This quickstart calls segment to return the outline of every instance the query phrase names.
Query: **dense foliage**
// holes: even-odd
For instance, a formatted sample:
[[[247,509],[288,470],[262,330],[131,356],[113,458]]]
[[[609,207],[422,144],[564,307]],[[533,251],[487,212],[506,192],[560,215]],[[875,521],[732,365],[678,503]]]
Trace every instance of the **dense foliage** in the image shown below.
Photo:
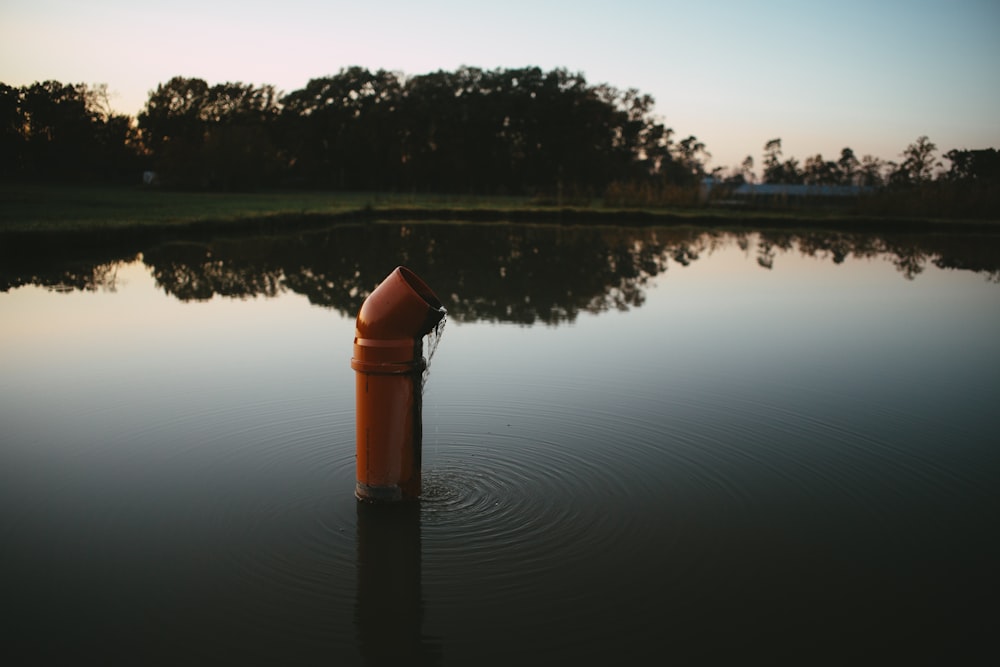
[[[696,186],[707,173],[708,150],[694,135],[677,141],[653,113],[653,98],[638,91],[589,84],[582,74],[534,67],[488,70],[469,67],[408,77],[401,73],[352,67],[330,76],[311,80],[304,88],[282,95],[271,86],[236,83],[207,84],[203,79],[176,77],[152,90],[145,107],[135,119],[110,112],[106,86],[66,85],[52,81],[16,88],[0,83],[0,177],[6,180],[80,182],[138,182],[142,172],[155,173],[161,185],[187,189],[248,190],[279,186],[348,190],[592,196],[650,204],[689,204],[698,202]],[[795,158],[783,159],[780,138],[764,144],[762,182],[784,184],[871,186],[892,191],[938,188],[938,200],[980,198],[991,208],[1000,188],[1000,155],[995,149],[953,150],[944,155],[951,163],[947,172],[935,157],[936,146],[923,136],[904,150],[900,164],[866,155],[859,159],[849,147],[834,161],[811,155],[802,165]],[[712,170],[717,179],[736,184],[755,180],[753,157],[748,156],[738,168]]]
[[[601,191],[612,179],[646,177],[660,170],[669,153],[670,132],[652,118],[652,99],[633,90],[622,92],[607,86],[589,86],[582,75],[531,68],[485,71],[473,67],[406,78],[397,73],[352,67],[332,76],[311,80],[304,88],[279,97],[269,85],[260,88],[230,83],[211,86],[198,79],[175,78],[155,90],[138,119],[138,128],[163,180],[177,185],[230,188],[261,185],[270,182],[342,189],[525,193],[567,187]]]
[[[48,181],[136,181],[140,160],[137,129],[131,117],[112,113],[108,104],[106,86],[89,87],[83,84],[65,85],[53,80],[19,88],[0,83],[0,178]]]

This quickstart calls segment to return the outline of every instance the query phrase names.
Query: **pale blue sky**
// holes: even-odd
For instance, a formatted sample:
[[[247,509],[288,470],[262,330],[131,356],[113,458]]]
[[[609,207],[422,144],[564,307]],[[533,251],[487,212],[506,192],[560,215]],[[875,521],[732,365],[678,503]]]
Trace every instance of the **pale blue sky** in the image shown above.
[[[349,65],[395,70],[411,75],[468,65],[487,69],[533,65],[584,72],[589,82],[637,89],[656,98],[656,112],[679,139],[694,133],[714,156],[709,166],[735,166],[749,153],[759,165],[764,142],[780,136],[786,156],[837,158],[842,147],[892,160],[920,135],[926,134],[940,149],[1000,147],[1000,0],[845,0],[742,2],[730,0],[699,2],[620,0],[616,2],[517,0],[496,3],[450,0],[348,2],[297,0],[272,1],[0,0],[0,81],[15,86],[52,78],[67,83],[108,83],[117,110],[134,115],[142,108],[151,89],[177,75],[202,78],[210,82],[268,83],[287,93]]]

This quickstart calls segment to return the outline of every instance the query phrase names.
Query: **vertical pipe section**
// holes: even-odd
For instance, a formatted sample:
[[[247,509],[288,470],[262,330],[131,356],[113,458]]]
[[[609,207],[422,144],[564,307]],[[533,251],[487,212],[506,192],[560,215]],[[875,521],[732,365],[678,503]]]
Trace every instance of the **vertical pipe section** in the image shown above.
[[[357,316],[352,367],[356,372],[356,440],[357,472],[356,495],[360,500],[390,502],[418,498],[421,490],[420,467],[422,428],[421,405],[421,378],[425,363],[422,352],[422,340],[444,317],[445,311],[439,299],[419,277],[407,268],[399,266],[365,300]]]

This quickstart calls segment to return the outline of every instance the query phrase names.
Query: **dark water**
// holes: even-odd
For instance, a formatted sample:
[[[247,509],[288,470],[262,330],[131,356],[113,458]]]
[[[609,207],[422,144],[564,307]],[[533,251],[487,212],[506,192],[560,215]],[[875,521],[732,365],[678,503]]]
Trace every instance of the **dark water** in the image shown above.
[[[780,664],[899,663],[971,664],[995,652],[1000,461],[996,437],[1000,397],[1000,246],[996,238],[709,232],[702,230],[392,224],[342,228],[288,237],[189,241],[148,246],[8,254],[0,275],[0,484],[6,664],[386,664],[550,664],[557,660],[706,664],[720,661]],[[389,512],[354,501],[353,318],[365,295],[398,263],[412,267],[441,297],[450,312],[424,393],[424,500]]]

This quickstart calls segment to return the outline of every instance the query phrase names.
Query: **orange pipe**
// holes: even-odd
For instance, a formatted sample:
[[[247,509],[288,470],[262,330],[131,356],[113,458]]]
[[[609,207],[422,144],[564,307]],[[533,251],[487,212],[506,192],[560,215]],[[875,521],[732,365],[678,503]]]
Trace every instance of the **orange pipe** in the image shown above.
[[[421,408],[421,376],[425,366],[422,350],[422,339],[444,318],[445,310],[440,301],[423,281],[407,268],[398,266],[364,301],[357,316],[352,367],[356,372],[356,447],[357,469],[356,495],[360,500],[379,501],[395,501],[418,498],[421,490],[420,469],[422,427]]]

